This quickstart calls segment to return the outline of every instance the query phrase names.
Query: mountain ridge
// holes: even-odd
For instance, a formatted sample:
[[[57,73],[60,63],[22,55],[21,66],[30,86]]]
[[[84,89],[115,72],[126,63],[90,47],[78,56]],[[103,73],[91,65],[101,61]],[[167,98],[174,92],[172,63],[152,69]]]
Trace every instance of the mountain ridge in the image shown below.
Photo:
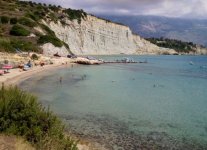
[[[106,18],[113,21],[123,23],[131,28],[133,32],[142,36],[146,38],[150,38],[153,37],[158,38],[162,37],[167,38],[181,40],[185,42],[194,42],[194,43],[202,45],[207,46],[207,40],[206,42],[207,34],[207,19],[200,19],[180,18],[172,18],[160,16],[126,16],[100,15],[100,17]]]

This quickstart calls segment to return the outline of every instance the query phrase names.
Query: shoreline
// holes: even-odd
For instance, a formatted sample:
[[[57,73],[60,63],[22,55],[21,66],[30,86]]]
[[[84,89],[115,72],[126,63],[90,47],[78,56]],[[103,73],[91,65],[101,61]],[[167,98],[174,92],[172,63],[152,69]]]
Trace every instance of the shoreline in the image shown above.
[[[45,71],[56,69],[63,67],[67,67],[66,66],[70,68],[71,66],[72,68],[73,63],[68,63],[70,64],[58,64],[46,65],[42,67],[40,66],[36,66],[27,71],[23,71],[17,68],[18,69],[11,69],[9,73],[4,75],[0,77],[0,83],[3,84],[4,82],[4,85],[8,86],[12,86],[13,84],[13,86],[17,85],[21,82],[29,78],[37,73],[41,73]]]

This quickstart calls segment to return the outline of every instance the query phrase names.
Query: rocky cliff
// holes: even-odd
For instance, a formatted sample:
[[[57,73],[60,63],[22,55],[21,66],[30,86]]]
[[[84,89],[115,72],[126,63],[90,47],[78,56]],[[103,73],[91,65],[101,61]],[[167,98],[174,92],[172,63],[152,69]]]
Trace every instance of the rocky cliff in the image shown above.
[[[74,54],[81,55],[99,55],[104,54],[108,55],[113,54],[160,54],[168,52],[169,54],[177,53],[173,50],[161,48],[149,42],[137,35],[133,34],[129,27],[111,22],[89,15],[87,15],[79,24],[77,20],[70,20],[65,18],[65,23],[64,25],[58,21],[59,22],[47,21],[43,21],[44,24],[48,26],[52,30],[53,30],[58,38],[68,44],[70,49]],[[54,48],[50,48],[52,46],[47,44],[42,46],[44,53],[49,54],[54,53]],[[61,53],[63,54],[67,53],[67,50],[61,49]]]

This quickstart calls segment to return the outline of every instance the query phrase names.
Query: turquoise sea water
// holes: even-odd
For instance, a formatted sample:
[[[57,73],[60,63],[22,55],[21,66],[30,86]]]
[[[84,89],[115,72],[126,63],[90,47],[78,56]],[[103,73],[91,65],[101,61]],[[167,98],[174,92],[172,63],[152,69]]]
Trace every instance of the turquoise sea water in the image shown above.
[[[97,142],[109,149],[170,149],[207,149],[207,57],[203,56],[129,56],[137,61],[143,61],[147,60],[148,64],[105,64],[97,66],[81,66],[70,68],[63,68],[51,71],[47,73],[37,75],[21,83],[20,87],[36,94],[45,106],[49,105],[51,109],[61,117],[70,127],[71,132],[75,134],[82,139],[89,139],[90,141]],[[124,58],[120,56],[96,56],[108,60],[112,60]],[[59,77],[63,77],[63,83],[59,82]],[[189,64],[193,61],[193,65]]]

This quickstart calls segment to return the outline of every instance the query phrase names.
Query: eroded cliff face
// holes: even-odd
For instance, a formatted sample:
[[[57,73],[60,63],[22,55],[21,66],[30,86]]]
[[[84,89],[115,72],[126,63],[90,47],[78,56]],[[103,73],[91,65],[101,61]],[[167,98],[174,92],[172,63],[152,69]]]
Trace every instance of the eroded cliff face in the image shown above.
[[[79,24],[75,21],[66,20],[66,25],[62,25],[59,21],[58,23],[50,22],[51,23],[44,22],[50,29],[54,31],[57,37],[69,45],[70,49],[74,54],[81,55],[99,55],[104,54],[108,55],[113,54],[159,54],[167,50],[170,53],[175,53],[175,50],[164,49],[157,46],[143,39],[137,35],[133,35],[129,27],[117,24],[88,15],[85,19],[81,21],[81,24]],[[48,51],[47,46],[43,46],[44,51]]]

